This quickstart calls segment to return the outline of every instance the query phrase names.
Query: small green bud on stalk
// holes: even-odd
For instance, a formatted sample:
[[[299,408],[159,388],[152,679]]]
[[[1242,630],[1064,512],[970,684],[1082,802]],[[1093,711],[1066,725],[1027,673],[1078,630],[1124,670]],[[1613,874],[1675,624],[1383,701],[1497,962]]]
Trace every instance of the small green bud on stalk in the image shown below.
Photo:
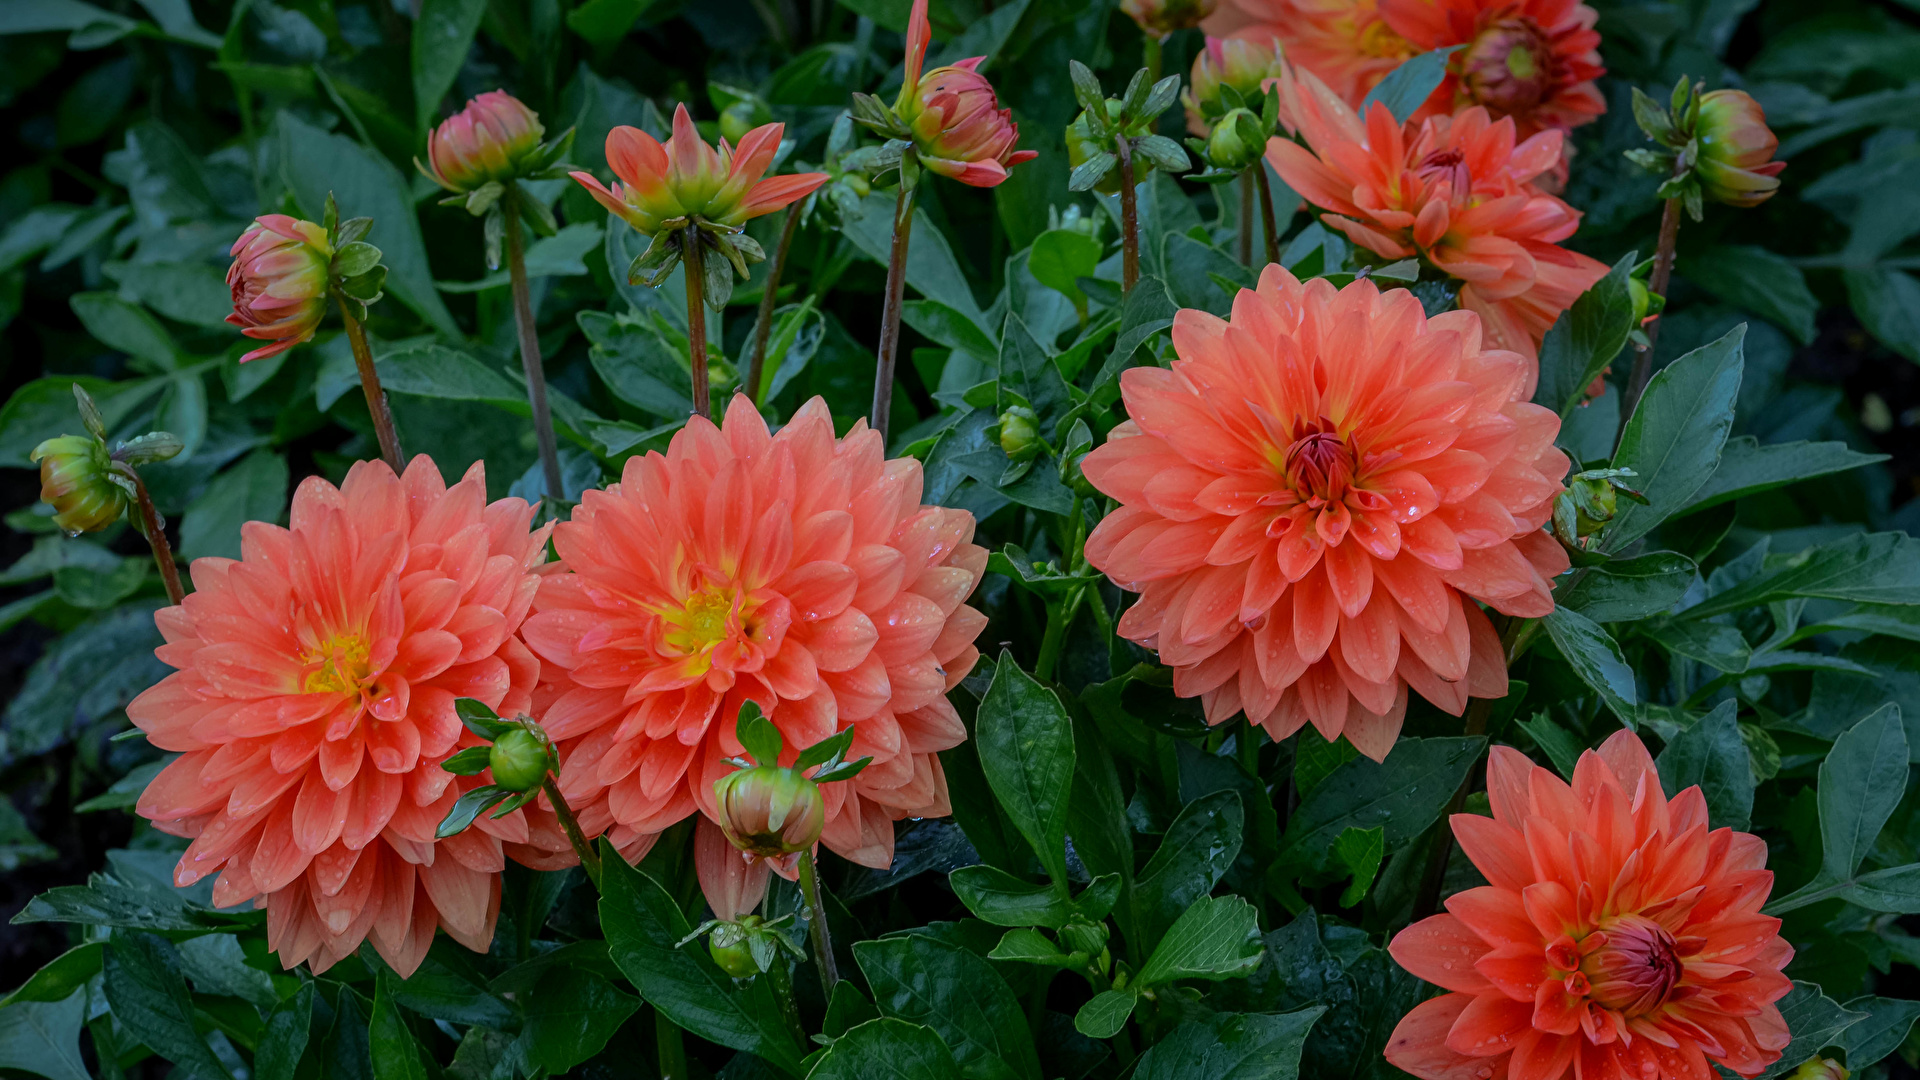
[[[999,441],[1004,452],[1013,460],[1022,460],[1040,449],[1040,435],[1037,418],[1032,410],[1022,406],[1012,406],[1002,413],[999,420],[1000,434]]]
[[[1267,139],[1259,118],[1250,109],[1238,108],[1230,111],[1214,126],[1206,145],[1207,162],[1217,169],[1228,171],[1239,171],[1250,167],[1260,160],[1265,151]]]
[[[539,787],[545,780],[553,764],[551,751],[539,737],[524,728],[515,728],[496,739],[490,750],[488,763],[496,786],[515,792],[527,792]]]

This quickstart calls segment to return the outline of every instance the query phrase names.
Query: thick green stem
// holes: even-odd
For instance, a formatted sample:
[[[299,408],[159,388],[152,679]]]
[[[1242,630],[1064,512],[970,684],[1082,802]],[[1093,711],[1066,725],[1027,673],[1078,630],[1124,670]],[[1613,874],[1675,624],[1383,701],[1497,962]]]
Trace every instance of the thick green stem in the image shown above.
[[[707,352],[706,315],[704,303],[704,255],[699,226],[689,225],[682,234],[687,303],[687,313],[693,413],[710,419],[711,413]]]
[[[874,392],[869,417],[869,425],[884,438],[888,435],[903,301],[905,268],[912,225],[913,194],[911,186],[903,179],[897,196],[883,310],[883,318],[877,358]]]
[[[760,399],[766,353],[777,301],[776,296],[786,260],[800,220],[801,202],[788,206],[783,229],[765,278],[748,373],[743,390],[758,405]]]
[[[808,912],[811,939],[826,1001],[831,1001],[834,987],[839,980],[836,962],[833,955],[826,910],[821,898],[813,852],[809,850],[801,853],[798,870],[799,881]]]
[[[363,326],[352,312],[351,305],[346,297],[336,292],[336,296],[381,450],[382,458],[396,474],[403,471],[404,465],[396,428],[390,407],[381,385]]]
[[[1123,133],[1116,138],[1116,151],[1122,213],[1122,278],[1123,292],[1130,292],[1139,281],[1140,267],[1138,217],[1132,159],[1132,140]]]
[[[135,472],[134,477],[137,508],[141,518],[141,523],[172,604],[178,606],[183,602],[185,595],[182,580],[161,520],[144,483]]]
[[[554,778],[550,774],[543,783],[543,788],[570,843],[593,884],[598,891],[602,880],[602,867],[599,854],[584,835],[569,805],[563,796]]]
[[[1264,160],[1255,163],[1252,170],[1256,176],[1263,221],[1267,264],[1275,264],[1280,261],[1279,246],[1279,236],[1266,164]]]
[[[1252,266],[1254,207],[1254,186],[1249,179],[1250,170],[1241,176],[1237,185],[1240,193],[1238,232],[1238,259],[1244,265]]]
[[[687,1057],[680,1027],[655,1006],[656,1040],[661,1080],[688,1080],[689,1075]]]
[[[557,452],[557,443],[549,404],[543,364],[525,265],[524,248],[521,234],[519,201],[523,193],[516,183],[502,199],[513,308],[523,369],[548,497],[558,500],[566,497]]]
[[[1163,44],[1161,39],[1147,31],[1143,36],[1143,61],[1148,73],[1147,80],[1149,84],[1159,80],[1163,62]]]
[[[787,1023],[798,1044],[804,1046],[810,1041],[802,1023],[795,1003],[791,975],[787,965],[788,961],[784,951],[777,951],[772,966],[767,972]]]

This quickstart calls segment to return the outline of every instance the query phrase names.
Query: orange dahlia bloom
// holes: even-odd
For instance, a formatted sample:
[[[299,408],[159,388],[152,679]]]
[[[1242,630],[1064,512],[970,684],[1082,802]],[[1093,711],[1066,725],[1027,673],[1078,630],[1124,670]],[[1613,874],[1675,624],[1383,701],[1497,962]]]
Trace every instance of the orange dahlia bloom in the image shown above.
[[[616,845],[658,832],[698,810],[719,822],[714,786],[744,749],[734,735],[739,708],[752,699],[783,734],[787,766],[806,748],[852,726],[852,757],[873,756],[873,762],[853,780],[825,785],[825,845],[852,861],[883,868],[891,862],[894,820],[949,813],[945,779],[935,752],[963,742],[966,730],[944,694],[971,670],[985,617],[963,603],[982,575],[988,553],[970,542],[975,522],[965,511],[921,505],[922,467],[913,459],[884,460],[883,439],[860,422],[837,441],[825,403],[815,397],[775,436],[745,396],[736,396],[720,427],[697,415],[674,437],[667,452],[628,459],[620,484],[587,495],[554,540],[568,572],[547,577],[521,634],[544,662],[540,715],[562,758],[559,787],[589,833],[608,830]]]
[[[434,832],[461,792],[486,777],[454,777],[439,765],[461,746],[479,744],[455,716],[455,699],[473,697],[509,715],[528,709],[539,662],[513,635],[533,602],[549,526],[529,531],[533,509],[517,498],[487,504],[481,464],[448,489],[431,460],[420,455],[399,478],[381,461],[356,463],[339,489],[317,477],[303,481],[292,500],[290,529],[253,521],[242,527],[242,559],[201,558],[191,566],[196,591],[155,617],[166,641],[156,655],[177,670],[129,704],[127,714],[156,747],[180,754],[141,794],[137,811],[165,832],[195,838],[174,871],[179,886],[219,872],[212,898],[222,907],[250,899],[268,911],[268,942],[288,968],[308,959],[321,972],[369,941],[403,976],[418,968],[439,925],[468,948],[485,952],[492,940],[505,853],[539,855],[568,847],[555,821],[532,806],[437,842]]]
[[[1083,461],[1084,476],[1122,506],[1103,520],[1085,544],[1089,563],[1142,598],[1122,615],[1118,630],[1173,665],[1176,694],[1202,697],[1211,724],[1242,711],[1279,740],[1311,720],[1329,741],[1342,734],[1374,760],[1384,758],[1400,730],[1409,686],[1436,705],[1460,716],[1469,696],[1503,697],[1508,679],[1498,638],[1475,598],[1513,616],[1536,617],[1553,610],[1548,579],[1568,567],[1567,555],[1542,531],[1569,460],[1553,446],[1558,416],[1525,400],[1528,364],[1517,354],[1483,347],[1479,317],[1459,310],[1430,318],[1404,289],[1383,293],[1364,278],[1338,291],[1322,279],[1301,283],[1279,266],[1267,267],[1256,289],[1238,293],[1230,322],[1192,309],[1177,313],[1172,370],[1141,366],[1121,376],[1128,420]]]
[[[752,129],[735,148],[723,137],[717,152],[699,134],[684,104],[676,105],[670,138],[663,144],[641,129],[621,125],[610,129],[605,146],[608,164],[618,179],[610,190],[588,171],[569,173],[596,201],[644,235],[652,236],[664,229],[684,227],[692,217],[732,229],[802,199],[828,180],[824,172],[765,177],[781,143],[785,125],[776,122]]]
[[[1422,51],[1395,31],[1382,16],[1379,0],[1226,0],[1214,16],[1201,25],[1208,35],[1263,41],[1276,36],[1282,42],[1287,60],[1315,74],[1356,108],[1368,92],[1404,61]]]
[[[1606,104],[1594,81],[1605,73],[1598,51],[1601,39],[1595,28],[1596,10],[1576,0],[1379,0],[1379,11],[1389,28],[1419,52],[1460,46],[1449,62],[1445,78],[1414,119],[1446,115],[1470,106],[1483,106],[1496,118],[1512,117],[1521,138],[1549,129],[1564,130],[1590,122],[1606,111]]]
[[[1558,315],[1607,271],[1603,263],[1557,246],[1577,228],[1580,213],[1533,183],[1560,160],[1563,135],[1558,130],[1541,132],[1517,143],[1512,119],[1492,120],[1486,110],[1475,106],[1455,115],[1397,124],[1385,106],[1375,103],[1364,121],[1312,73],[1298,72],[1281,82],[1283,123],[1304,138],[1305,146],[1281,138],[1269,142],[1268,159],[1290,188],[1326,212],[1321,219],[1362,247],[1391,260],[1417,255],[1462,283],[1459,305],[1480,315],[1493,346],[1536,358],[1539,343]],[[1525,394],[1530,397],[1536,375],[1530,365]]]
[[[1728,828],[1710,830],[1706,800],[1697,786],[1666,799],[1654,763],[1636,735],[1622,730],[1580,758],[1572,786],[1508,747],[1494,747],[1487,775],[1493,816],[1454,815],[1451,824],[1462,848],[1491,884],[1449,897],[1447,911],[1404,929],[1389,945],[1394,959],[1408,971],[1451,992],[1418,1005],[1399,1022],[1384,1054],[1393,1065],[1426,1080],[1507,1077],[1514,1080],[1712,1079],[1715,1065],[1754,1078],[1778,1060],[1791,1038],[1775,1002],[1792,989],[1782,970],[1794,951],[1779,935],[1780,920],[1760,914],[1773,883],[1763,840]]]

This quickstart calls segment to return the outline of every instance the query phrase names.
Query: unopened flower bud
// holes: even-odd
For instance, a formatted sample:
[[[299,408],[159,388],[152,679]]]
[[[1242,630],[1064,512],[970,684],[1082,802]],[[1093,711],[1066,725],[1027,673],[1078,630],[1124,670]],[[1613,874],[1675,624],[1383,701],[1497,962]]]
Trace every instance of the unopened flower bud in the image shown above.
[[[1764,111],[1757,101],[1741,90],[1721,89],[1700,95],[1695,133],[1700,152],[1694,171],[1705,197],[1734,206],[1752,207],[1770,198],[1779,187],[1778,175],[1786,163],[1772,160],[1779,142],[1766,123]]]
[[[1461,63],[1461,83],[1474,102],[1491,108],[1496,116],[1533,111],[1552,93],[1557,84],[1553,46],[1531,18],[1522,17],[1496,21],[1479,34],[1468,47]]]
[[[752,930],[741,922],[722,922],[711,931],[708,941],[710,956],[721,969],[734,978],[747,978],[758,974],[760,969],[752,954],[751,943]],[[756,915],[748,918],[758,921]]]
[[[277,213],[261,216],[241,234],[232,247],[233,262],[227,275],[234,311],[225,321],[239,327],[245,336],[271,342],[240,357],[241,363],[277,354],[312,338],[325,312],[330,264],[334,253],[325,229],[321,225]]]
[[[1108,930],[1104,923],[1087,921],[1077,917],[1070,919],[1059,931],[1061,943],[1071,952],[1082,953],[1096,958],[1106,946],[1108,939]]]
[[[738,770],[715,781],[714,788],[720,826],[730,844],[739,850],[760,858],[776,859],[811,849],[818,841],[825,822],[825,804],[819,786],[796,769],[766,765]]]
[[[436,128],[429,140],[430,176],[449,191],[468,192],[492,182],[511,180],[521,175],[528,160],[539,152],[545,131],[536,113],[505,91],[495,90],[474,97],[463,109]]]
[[[1012,406],[1000,415],[1000,446],[1010,458],[1018,459],[1036,449],[1039,442],[1039,433],[1037,418],[1032,410],[1022,406]]]
[[[756,98],[743,98],[726,107],[720,115],[719,126],[721,136],[737,146],[743,137],[757,127],[773,122],[773,116],[765,103]]]
[[[1802,1064],[1792,1073],[1788,1075],[1787,1080],[1848,1080],[1850,1074],[1849,1070],[1833,1059],[1825,1059],[1814,1057]]]
[[[1112,153],[1115,148],[1111,140],[1095,140],[1089,127],[1084,109],[1065,130],[1064,136],[1070,168],[1077,168],[1101,152]],[[1117,168],[1109,171],[1093,190],[1101,194],[1113,195],[1119,193],[1119,176]],[[1132,161],[1135,184],[1145,180],[1150,164],[1143,155],[1135,154]],[[1110,126],[1118,123],[1123,103],[1108,98],[1106,105]],[[1135,122],[1125,134],[1136,136],[1150,133],[1146,124]]]
[[[494,784],[512,791],[523,792],[533,789],[544,782],[552,765],[551,754],[547,746],[533,733],[522,728],[517,728],[499,737],[492,745],[489,758]]]
[[[41,480],[41,499],[55,508],[54,522],[70,535],[103,530],[121,518],[128,505],[127,493],[110,478],[112,463],[104,442],[90,436],[62,435],[42,442],[32,451],[31,460],[39,464]]]
[[[1230,111],[1215,125],[1207,143],[1208,162],[1216,169],[1237,172],[1247,168],[1260,160],[1265,150],[1267,140],[1258,117],[1244,107]]]
[[[1145,33],[1157,39],[1163,39],[1175,31],[1196,26],[1212,14],[1220,0],[1122,0],[1120,7]]]
[[[1633,314],[1633,321],[1636,326],[1641,324],[1646,318],[1651,306],[1651,294],[1646,284],[1637,278],[1629,277],[1627,282]]]
[[[1190,133],[1199,136],[1206,136],[1210,125],[1231,108],[1223,100],[1222,88],[1230,88],[1247,104],[1264,92],[1264,83],[1283,75],[1282,46],[1277,38],[1268,35],[1264,40],[1255,32],[1249,37],[1219,38],[1209,37],[1195,58],[1187,90],[1182,92]]]

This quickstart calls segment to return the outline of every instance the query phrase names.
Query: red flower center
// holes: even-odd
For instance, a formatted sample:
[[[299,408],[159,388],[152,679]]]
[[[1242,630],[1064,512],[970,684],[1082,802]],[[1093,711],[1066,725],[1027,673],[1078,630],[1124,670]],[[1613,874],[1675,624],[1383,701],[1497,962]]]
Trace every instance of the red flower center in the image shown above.
[[[1533,19],[1521,17],[1503,20],[1488,27],[1470,45],[1462,62],[1462,82],[1473,100],[1500,114],[1526,113],[1541,105],[1557,82],[1556,61],[1549,41]]]
[[[1672,934],[1658,924],[1637,916],[1622,916],[1595,935],[1605,940],[1586,957],[1579,970],[1588,980],[1592,1001],[1631,1018],[1651,1012],[1664,1004],[1684,973]]]
[[[1357,456],[1350,442],[1335,431],[1332,421],[1322,418],[1318,425],[1303,425],[1295,430],[1295,439],[1286,454],[1286,474],[1300,499],[1312,506],[1343,501],[1354,480]]]

